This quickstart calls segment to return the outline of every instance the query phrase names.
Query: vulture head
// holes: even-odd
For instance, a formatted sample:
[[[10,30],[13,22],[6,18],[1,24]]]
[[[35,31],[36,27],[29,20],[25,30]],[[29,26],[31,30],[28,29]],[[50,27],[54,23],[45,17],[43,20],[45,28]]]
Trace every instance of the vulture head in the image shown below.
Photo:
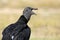
[[[31,15],[37,15],[31,10],[37,10],[37,8],[27,7],[23,10],[23,14],[27,20],[30,19]]]
[[[37,8],[27,7],[23,10],[23,14],[29,14],[31,15],[36,14],[31,10],[37,10]]]

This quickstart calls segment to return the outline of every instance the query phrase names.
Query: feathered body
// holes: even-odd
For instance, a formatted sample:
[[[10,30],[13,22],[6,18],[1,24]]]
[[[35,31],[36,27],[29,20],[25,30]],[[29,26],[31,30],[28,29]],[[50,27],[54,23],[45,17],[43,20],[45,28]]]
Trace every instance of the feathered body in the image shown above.
[[[32,10],[36,10],[36,8],[26,7],[23,12],[23,16],[22,14],[21,16],[16,23],[12,24],[11,24],[3,30],[2,35],[3,35],[2,40],[29,40],[31,32],[31,30],[27,24],[30,19],[31,15],[35,14],[36,13],[32,12]]]
[[[28,23],[28,20],[23,15],[19,18],[19,20],[15,23],[8,26],[7,28],[4,29],[3,33],[2,33],[3,34],[3,37],[2,40],[12,40],[11,37],[14,36],[13,40],[29,40],[30,35],[31,31],[27,24]],[[7,37],[5,37],[6,35]],[[19,37],[19,36],[21,36]],[[5,37],[5,38],[4,37]]]

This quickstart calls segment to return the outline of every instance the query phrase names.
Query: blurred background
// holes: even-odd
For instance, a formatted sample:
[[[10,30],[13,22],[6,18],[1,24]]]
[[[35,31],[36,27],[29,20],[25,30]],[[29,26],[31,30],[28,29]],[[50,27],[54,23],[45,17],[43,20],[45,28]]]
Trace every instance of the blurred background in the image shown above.
[[[30,27],[32,32],[31,35],[30,40],[60,40],[60,0],[0,0],[0,40],[1,40],[2,36],[2,32],[4,29],[5,28],[10,24],[13,23],[15,23],[19,18],[22,14],[23,13],[23,9],[28,6],[36,8],[38,8],[38,10],[37,11],[33,11],[38,15],[33,15],[30,20],[28,24]]]

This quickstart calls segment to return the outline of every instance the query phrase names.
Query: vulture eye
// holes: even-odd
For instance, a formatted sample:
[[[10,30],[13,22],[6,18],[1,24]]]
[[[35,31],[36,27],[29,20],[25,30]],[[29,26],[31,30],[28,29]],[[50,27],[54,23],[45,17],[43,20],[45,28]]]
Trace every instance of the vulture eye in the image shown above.
[[[26,11],[28,11],[27,9]]]

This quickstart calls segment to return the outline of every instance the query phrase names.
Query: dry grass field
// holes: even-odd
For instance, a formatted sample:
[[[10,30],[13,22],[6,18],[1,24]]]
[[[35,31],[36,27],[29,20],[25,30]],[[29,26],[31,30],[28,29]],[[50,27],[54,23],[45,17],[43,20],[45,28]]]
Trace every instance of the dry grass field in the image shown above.
[[[32,33],[31,31],[31,36],[30,40],[60,40],[60,0],[36,0],[38,1],[34,0],[0,0],[0,40],[1,40],[2,36],[2,32],[4,29],[5,28],[10,24],[13,23],[15,23],[22,14],[23,13],[23,9],[27,6],[36,7],[39,9],[37,11],[33,11],[38,15],[33,15],[30,20],[28,24],[30,26]]]

